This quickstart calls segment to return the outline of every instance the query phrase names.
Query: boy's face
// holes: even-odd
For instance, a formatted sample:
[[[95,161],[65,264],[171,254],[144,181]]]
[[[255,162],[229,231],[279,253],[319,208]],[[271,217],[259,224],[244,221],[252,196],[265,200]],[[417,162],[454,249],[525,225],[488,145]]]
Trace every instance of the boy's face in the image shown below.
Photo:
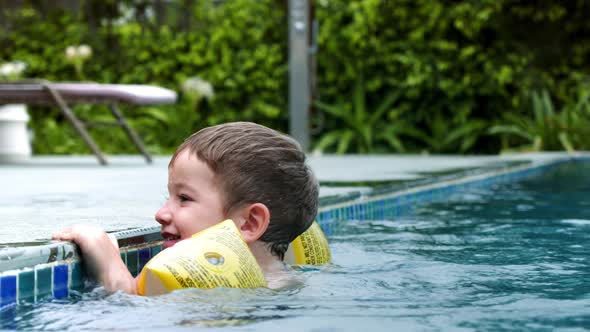
[[[169,197],[162,207],[158,210],[155,216],[156,220],[162,225],[161,232],[165,240],[163,249],[173,246],[176,242],[189,238],[194,234],[227,219],[223,212],[223,203],[221,191],[215,181],[215,174],[206,164],[188,151],[184,150],[179,154],[169,170],[168,188]]]

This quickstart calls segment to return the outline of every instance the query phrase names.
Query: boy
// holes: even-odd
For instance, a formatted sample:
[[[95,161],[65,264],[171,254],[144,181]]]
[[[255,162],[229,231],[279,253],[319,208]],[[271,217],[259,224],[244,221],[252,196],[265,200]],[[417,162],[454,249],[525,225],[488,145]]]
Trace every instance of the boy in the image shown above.
[[[169,164],[168,199],[155,215],[156,220],[160,223],[164,249],[226,219],[232,219],[261,267],[270,288],[280,287],[286,268],[282,261],[289,244],[309,227],[316,216],[318,205],[318,183],[311,170],[305,163],[305,154],[293,139],[269,128],[249,122],[236,122],[205,128],[194,134],[178,147]],[[78,226],[54,234],[52,239],[74,241],[81,249],[85,263],[100,283],[110,292],[121,290],[133,294],[137,293],[136,282],[121,259],[116,241],[100,229]]]

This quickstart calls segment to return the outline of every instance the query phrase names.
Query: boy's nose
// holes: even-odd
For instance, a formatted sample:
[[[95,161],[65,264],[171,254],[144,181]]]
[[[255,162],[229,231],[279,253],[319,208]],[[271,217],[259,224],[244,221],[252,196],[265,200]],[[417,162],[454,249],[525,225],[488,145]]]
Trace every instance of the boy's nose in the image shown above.
[[[170,223],[172,219],[172,215],[166,204],[164,204],[156,213],[155,217],[156,221],[160,223],[161,224],[168,224]]]

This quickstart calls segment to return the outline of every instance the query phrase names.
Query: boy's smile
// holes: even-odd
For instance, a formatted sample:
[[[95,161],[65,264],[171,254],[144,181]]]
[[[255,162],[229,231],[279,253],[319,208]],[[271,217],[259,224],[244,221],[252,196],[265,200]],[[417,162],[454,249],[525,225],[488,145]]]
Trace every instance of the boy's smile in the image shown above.
[[[227,219],[224,214],[222,194],[216,181],[214,172],[209,168],[207,164],[200,160],[187,149],[180,153],[170,167],[168,185],[169,197],[162,207],[156,212],[155,219],[162,225],[161,232],[164,239],[163,249],[173,246],[179,241],[189,238],[194,234]]]

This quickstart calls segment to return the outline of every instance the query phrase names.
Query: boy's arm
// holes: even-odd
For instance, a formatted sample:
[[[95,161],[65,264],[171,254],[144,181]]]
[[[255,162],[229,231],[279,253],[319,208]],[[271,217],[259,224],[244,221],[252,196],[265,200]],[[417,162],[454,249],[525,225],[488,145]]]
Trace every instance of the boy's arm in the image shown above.
[[[90,272],[105,288],[108,292],[122,291],[132,294],[137,294],[136,282],[128,270],[121,258],[117,242],[115,238],[110,236],[100,229],[86,226],[76,226],[51,235],[53,240],[72,241],[79,246],[83,256],[84,262]]]

